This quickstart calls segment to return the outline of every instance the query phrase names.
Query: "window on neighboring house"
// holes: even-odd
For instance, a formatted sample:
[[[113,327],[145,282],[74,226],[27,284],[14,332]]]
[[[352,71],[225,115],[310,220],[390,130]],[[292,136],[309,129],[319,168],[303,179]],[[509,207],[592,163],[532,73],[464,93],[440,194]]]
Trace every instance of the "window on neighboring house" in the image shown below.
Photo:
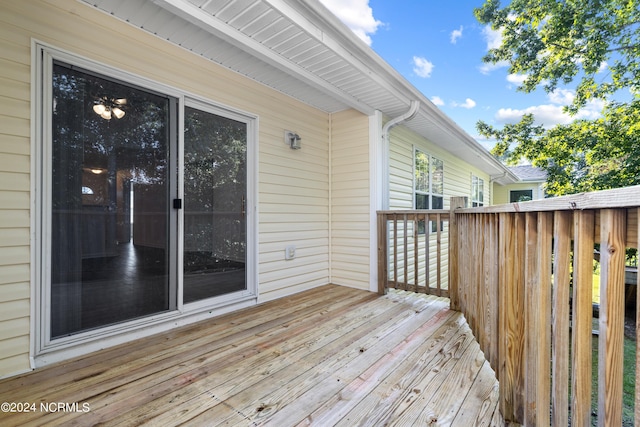
[[[479,207],[484,206],[484,180],[472,174],[472,207]]]
[[[443,161],[416,149],[414,157],[414,165],[415,209],[444,209],[444,204]],[[420,222],[418,226],[419,233],[424,233],[425,229],[424,223]],[[434,232],[436,231],[435,222],[431,227]]]
[[[533,199],[533,193],[531,189],[527,190],[511,190],[510,193],[510,203],[518,202],[529,201]]]

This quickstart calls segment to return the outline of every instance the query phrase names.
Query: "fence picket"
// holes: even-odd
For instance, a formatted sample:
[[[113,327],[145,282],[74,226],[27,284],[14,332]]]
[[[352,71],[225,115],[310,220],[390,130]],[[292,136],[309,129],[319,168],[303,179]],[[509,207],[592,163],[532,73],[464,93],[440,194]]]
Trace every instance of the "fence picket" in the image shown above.
[[[637,247],[639,242],[640,186],[582,194],[545,200],[479,208],[466,208],[466,198],[451,198],[451,211],[387,211],[379,213],[378,260],[386,265],[378,268],[379,288],[397,287],[421,290],[423,282],[425,292],[450,297],[451,308],[462,312],[500,382],[500,411],[505,421],[524,425],[591,426],[592,405],[592,298],[594,258],[600,255],[601,267],[598,366],[599,386],[597,392],[599,425],[620,425],[622,420],[623,340],[625,291],[624,278],[624,255],[626,247]],[[448,224],[449,263],[446,277],[441,265],[445,260],[442,222]],[[640,426],[640,387],[635,388],[635,423]],[[640,372],[640,329],[637,328],[635,372]],[[424,237],[416,229],[423,220],[425,225]],[[636,283],[636,297],[640,302],[640,279]],[[593,252],[596,241],[600,244],[601,254]],[[636,307],[636,322],[640,324],[640,308]],[[397,280],[402,272],[405,280]],[[415,233],[408,237],[409,228]]]

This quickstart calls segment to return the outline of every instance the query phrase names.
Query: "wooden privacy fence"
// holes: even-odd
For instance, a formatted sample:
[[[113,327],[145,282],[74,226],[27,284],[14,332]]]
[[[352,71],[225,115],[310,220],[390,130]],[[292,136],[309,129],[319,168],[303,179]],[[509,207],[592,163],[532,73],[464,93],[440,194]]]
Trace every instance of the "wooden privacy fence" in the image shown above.
[[[384,294],[388,288],[393,288],[449,297],[448,282],[448,234],[449,210],[403,210],[401,211],[378,211],[378,289],[380,294]]]
[[[599,426],[622,426],[623,371],[625,298],[625,248],[638,246],[639,234],[640,186],[499,206],[452,210],[450,220],[450,296],[452,308],[462,311],[500,382],[500,407],[505,420],[532,426],[585,426],[591,425],[592,366],[597,363],[597,413]],[[598,245],[601,272],[597,348],[597,360],[592,360],[593,307],[592,302],[594,245]],[[635,425],[640,425],[640,387],[635,388]],[[465,205],[463,200],[452,200],[452,205]],[[640,372],[640,362],[636,359],[636,372]]]

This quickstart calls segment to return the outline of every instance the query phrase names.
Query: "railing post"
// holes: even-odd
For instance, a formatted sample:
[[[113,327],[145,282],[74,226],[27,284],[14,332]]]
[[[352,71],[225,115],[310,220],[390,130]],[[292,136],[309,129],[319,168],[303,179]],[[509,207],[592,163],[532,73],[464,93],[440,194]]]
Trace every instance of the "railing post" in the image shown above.
[[[377,221],[378,232],[377,230],[378,241],[378,295],[385,295],[387,292],[388,268],[388,240],[387,217],[385,213],[378,212]]]
[[[467,207],[468,199],[467,197],[452,197],[450,203],[449,230],[449,290],[450,306],[452,310],[460,310],[459,289],[459,258],[458,235],[458,224],[455,212],[458,209]]]

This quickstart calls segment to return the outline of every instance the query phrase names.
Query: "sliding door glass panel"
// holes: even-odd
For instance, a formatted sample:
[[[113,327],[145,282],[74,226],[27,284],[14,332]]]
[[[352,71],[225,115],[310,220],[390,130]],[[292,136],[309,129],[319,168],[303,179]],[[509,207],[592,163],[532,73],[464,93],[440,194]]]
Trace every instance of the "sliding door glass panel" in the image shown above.
[[[184,252],[183,264],[184,302],[187,303],[246,289],[246,170],[247,124],[187,106],[185,110],[184,155]]]
[[[51,287],[50,291],[51,335],[53,339],[169,310],[176,298],[170,298],[168,229],[169,223],[169,162],[171,99],[102,76],[60,63],[54,63],[53,76],[51,197]]]

